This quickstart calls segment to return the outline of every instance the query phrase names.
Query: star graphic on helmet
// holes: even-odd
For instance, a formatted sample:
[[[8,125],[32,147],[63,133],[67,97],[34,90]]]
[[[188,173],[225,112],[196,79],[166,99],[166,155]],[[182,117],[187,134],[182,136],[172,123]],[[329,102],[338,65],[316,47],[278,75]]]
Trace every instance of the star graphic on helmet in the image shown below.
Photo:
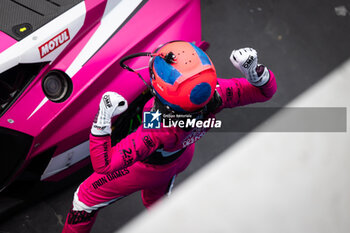
[[[152,122],[158,118],[160,115],[161,117],[161,112],[160,114],[158,109],[155,113],[151,113],[153,117],[151,121]]]

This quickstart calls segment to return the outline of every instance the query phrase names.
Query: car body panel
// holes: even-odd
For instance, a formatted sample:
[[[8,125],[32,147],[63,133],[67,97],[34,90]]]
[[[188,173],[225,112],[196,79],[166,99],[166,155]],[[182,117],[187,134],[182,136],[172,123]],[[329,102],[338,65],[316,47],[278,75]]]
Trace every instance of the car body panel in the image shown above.
[[[6,38],[7,47],[0,55],[0,73],[19,63],[48,62],[45,66],[10,107],[3,114],[0,119],[0,127],[12,129],[35,137],[25,163],[19,171],[24,169],[31,159],[51,148],[55,147],[52,157],[61,156],[61,166],[57,166],[56,171],[62,171],[88,156],[86,147],[91,125],[101,97],[105,91],[114,91],[124,96],[130,103],[147,88],[137,75],[122,69],[119,64],[119,60],[124,56],[133,53],[143,51],[152,51],[163,43],[174,40],[184,40],[197,43],[201,42],[200,4],[198,0],[183,0],[171,1],[151,0],[147,1],[137,0],[85,0],[78,4],[21,40],[16,42],[0,31],[0,38]],[[71,79],[73,84],[73,90],[71,95],[66,101],[59,103],[48,100],[42,89],[42,78],[51,70],[59,70],[66,73]],[[40,46],[55,39],[58,35],[62,35],[56,41],[55,48],[48,54],[42,57],[40,53]],[[143,67],[148,65],[148,58],[138,58],[129,63],[134,67]],[[144,69],[139,71],[149,83],[148,69]],[[63,42],[63,36],[66,29],[69,33],[69,39],[60,45],[59,39]],[[49,178],[48,172],[42,179]]]

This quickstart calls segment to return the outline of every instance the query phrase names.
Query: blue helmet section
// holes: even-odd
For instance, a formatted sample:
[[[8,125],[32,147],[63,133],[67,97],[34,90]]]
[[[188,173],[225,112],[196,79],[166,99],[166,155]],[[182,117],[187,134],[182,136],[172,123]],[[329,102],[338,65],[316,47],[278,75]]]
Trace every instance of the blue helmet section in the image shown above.
[[[202,64],[205,65],[211,65],[211,63],[208,57],[202,50],[192,43],[190,43],[197,53],[200,59]]]
[[[211,87],[208,83],[204,82],[197,85],[193,88],[191,92],[190,97],[191,102],[197,105],[199,105],[207,101],[211,94]]]
[[[154,66],[155,70],[157,73],[165,82],[170,84],[173,85],[176,80],[181,76],[181,73],[179,71],[169,64],[162,58],[158,56],[156,56],[154,62]]]

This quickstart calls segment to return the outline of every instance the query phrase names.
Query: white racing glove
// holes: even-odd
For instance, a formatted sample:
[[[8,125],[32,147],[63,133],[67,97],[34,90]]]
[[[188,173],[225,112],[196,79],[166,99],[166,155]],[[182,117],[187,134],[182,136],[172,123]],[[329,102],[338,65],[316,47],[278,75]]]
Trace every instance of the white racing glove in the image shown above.
[[[111,133],[111,118],[122,113],[128,108],[128,104],[125,98],[118,94],[114,92],[106,92],[102,97],[102,98],[99,105],[99,110],[95,117],[91,130],[91,134],[95,136],[103,136],[110,135]]]
[[[241,48],[243,49],[233,50],[230,57],[231,61],[236,68],[242,72],[245,77],[252,85],[257,86],[261,86],[265,84],[269,81],[269,72],[268,70],[264,65],[258,64],[257,51],[251,48]]]

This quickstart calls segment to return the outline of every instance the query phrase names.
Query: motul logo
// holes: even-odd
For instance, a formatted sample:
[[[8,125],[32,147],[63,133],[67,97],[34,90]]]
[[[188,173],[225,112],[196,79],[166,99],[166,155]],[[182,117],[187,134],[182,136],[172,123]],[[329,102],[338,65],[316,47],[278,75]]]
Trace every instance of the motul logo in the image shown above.
[[[45,43],[39,47],[38,47],[40,54],[41,58],[42,58],[49,54],[70,39],[69,33],[68,29],[66,29],[60,33]]]

